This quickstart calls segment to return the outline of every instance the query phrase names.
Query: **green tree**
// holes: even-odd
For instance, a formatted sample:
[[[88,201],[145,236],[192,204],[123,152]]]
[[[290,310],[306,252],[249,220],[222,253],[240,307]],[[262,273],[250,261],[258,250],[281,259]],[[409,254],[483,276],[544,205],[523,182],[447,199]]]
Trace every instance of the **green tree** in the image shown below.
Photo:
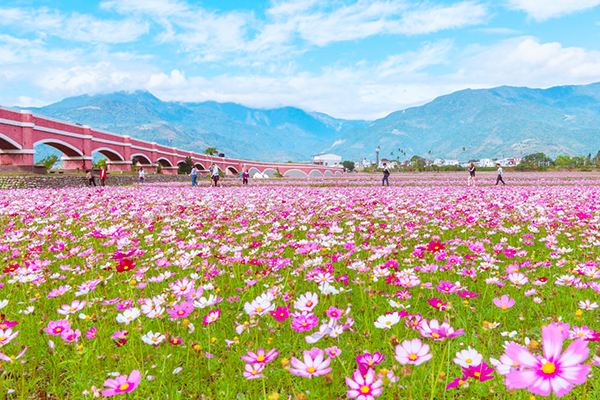
[[[105,158],[101,159],[97,161],[99,162],[93,163],[93,168],[95,169],[99,169],[104,166],[107,166],[107,161],[109,161]]]
[[[52,169],[53,166],[59,161],[59,157],[56,155],[52,155],[48,156],[36,163],[36,165],[40,165],[45,167],[47,171],[48,170]]]
[[[420,171],[424,169],[426,165],[426,160],[423,158],[417,155],[415,155],[410,159],[412,168],[416,169]]]
[[[186,157],[186,158],[184,163],[179,163],[178,166],[178,174],[182,174],[186,175],[189,174],[194,164],[194,163],[190,156]]]
[[[554,165],[554,161],[549,157],[546,156],[542,151],[538,153],[530,154],[524,156],[521,161],[521,164],[526,167],[546,167]]]
[[[346,170],[350,172],[354,171],[355,167],[355,163],[352,161],[351,161],[345,160],[347,161],[343,161],[341,164]]]
[[[208,147],[204,152],[204,154],[212,156],[218,154],[218,150],[217,149],[213,147]]]

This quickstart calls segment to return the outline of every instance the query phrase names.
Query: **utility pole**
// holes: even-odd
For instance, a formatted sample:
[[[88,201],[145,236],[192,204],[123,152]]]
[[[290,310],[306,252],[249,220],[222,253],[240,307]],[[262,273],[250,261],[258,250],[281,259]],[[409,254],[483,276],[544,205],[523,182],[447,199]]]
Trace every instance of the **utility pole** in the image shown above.
[[[376,167],[375,167],[376,169],[379,168],[379,158],[380,146],[378,146],[375,151],[376,151]]]

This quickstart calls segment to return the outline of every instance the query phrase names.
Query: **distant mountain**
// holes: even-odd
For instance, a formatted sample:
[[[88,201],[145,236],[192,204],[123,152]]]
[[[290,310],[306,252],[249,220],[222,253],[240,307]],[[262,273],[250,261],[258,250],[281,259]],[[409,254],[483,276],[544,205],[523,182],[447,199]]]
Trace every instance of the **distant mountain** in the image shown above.
[[[145,90],[73,97],[33,110],[39,114],[89,125],[93,127],[167,145],[171,139],[171,146],[201,152],[208,147],[215,147],[228,156],[269,161],[308,161],[311,154],[322,152],[337,137],[348,129],[366,125],[366,122],[337,120],[324,114],[310,114],[302,110],[290,107],[268,110],[254,109],[231,103],[218,103],[214,102],[194,103],[164,102]]]
[[[549,89],[533,89],[507,86],[481,90],[464,90],[440,97],[425,105],[395,112],[364,127],[356,127],[348,130],[332,141],[330,148],[347,158],[368,155],[373,159],[375,146],[381,146],[381,157],[388,157],[393,151],[395,159],[401,149],[408,157],[415,155],[466,160],[473,158],[518,156],[540,151],[553,156],[561,154],[576,155],[595,154],[600,148],[600,82],[591,85],[554,87]]]
[[[400,110],[374,122],[341,120],[318,112],[308,112],[291,107],[266,110],[249,108],[238,104],[210,102],[195,103],[165,102],[146,91],[77,96],[33,110],[37,113],[163,144],[171,142],[173,146],[200,152],[209,147],[216,147],[228,156],[269,161],[308,161],[311,154],[328,151],[342,155],[345,159],[374,158],[375,147],[381,146],[381,157],[403,158],[418,155],[431,158],[452,158],[463,160],[474,158],[518,156],[540,151],[552,156],[561,154],[574,155],[595,154],[600,148],[600,83],[586,85],[535,89],[505,86],[491,89],[473,90],[469,89],[442,96],[422,106]]]

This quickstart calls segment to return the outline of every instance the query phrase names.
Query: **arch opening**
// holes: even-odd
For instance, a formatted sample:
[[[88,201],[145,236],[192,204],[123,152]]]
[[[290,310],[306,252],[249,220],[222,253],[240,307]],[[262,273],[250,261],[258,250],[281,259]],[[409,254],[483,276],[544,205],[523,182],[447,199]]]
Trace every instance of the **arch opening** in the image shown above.
[[[34,148],[43,145],[50,147],[61,152],[64,156],[69,157],[83,157],[82,151],[70,144],[60,140],[54,139],[45,139],[35,142],[33,145]]]
[[[326,172],[325,170],[324,176],[327,177],[333,177],[334,175],[331,171],[327,170]]]
[[[125,161],[123,156],[114,150],[107,148],[98,148],[92,151],[92,155],[95,159],[98,155],[102,155],[103,156],[107,159],[111,161]]]
[[[309,176],[304,171],[296,169],[292,169],[287,171],[283,174],[284,176],[285,177],[302,178],[306,178]]]
[[[167,159],[163,157],[164,158],[160,158],[156,161],[163,167],[173,167],[172,163]]]
[[[232,166],[228,166],[227,168],[226,166],[226,174],[229,175],[237,176],[239,173],[236,168]]]
[[[314,178],[319,177],[323,177],[323,173],[321,171],[317,170],[313,170],[309,172],[309,177]]]
[[[0,150],[18,150],[22,149],[22,146],[18,144],[18,143],[11,139],[7,136],[0,133]]]
[[[152,163],[151,161],[146,155],[142,154],[135,154],[131,156],[131,160],[133,164],[151,165]]]
[[[263,174],[269,177],[269,178],[273,178],[277,172],[275,169],[271,168],[266,168],[263,172]]]

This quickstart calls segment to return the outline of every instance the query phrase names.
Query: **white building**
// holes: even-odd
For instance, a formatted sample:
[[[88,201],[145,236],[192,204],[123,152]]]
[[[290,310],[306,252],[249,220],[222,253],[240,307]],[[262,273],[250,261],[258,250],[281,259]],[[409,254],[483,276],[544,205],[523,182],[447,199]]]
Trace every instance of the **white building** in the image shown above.
[[[331,166],[336,166],[340,164],[342,160],[342,156],[331,153],[320,153],[322,154],[312,155],[312,162],[314,165]]]
[[[488,158],[482,158],[484,159],[480,159],[479,162],[476,163],[477,166],[482,168],[487,167],[495,167],[495,162],[492,160]]]
[[[457,160],[437,159],[436,158],[433,162],[433,165],[441,167],[444,166],[457,166],[459,165],[459,161]]]

